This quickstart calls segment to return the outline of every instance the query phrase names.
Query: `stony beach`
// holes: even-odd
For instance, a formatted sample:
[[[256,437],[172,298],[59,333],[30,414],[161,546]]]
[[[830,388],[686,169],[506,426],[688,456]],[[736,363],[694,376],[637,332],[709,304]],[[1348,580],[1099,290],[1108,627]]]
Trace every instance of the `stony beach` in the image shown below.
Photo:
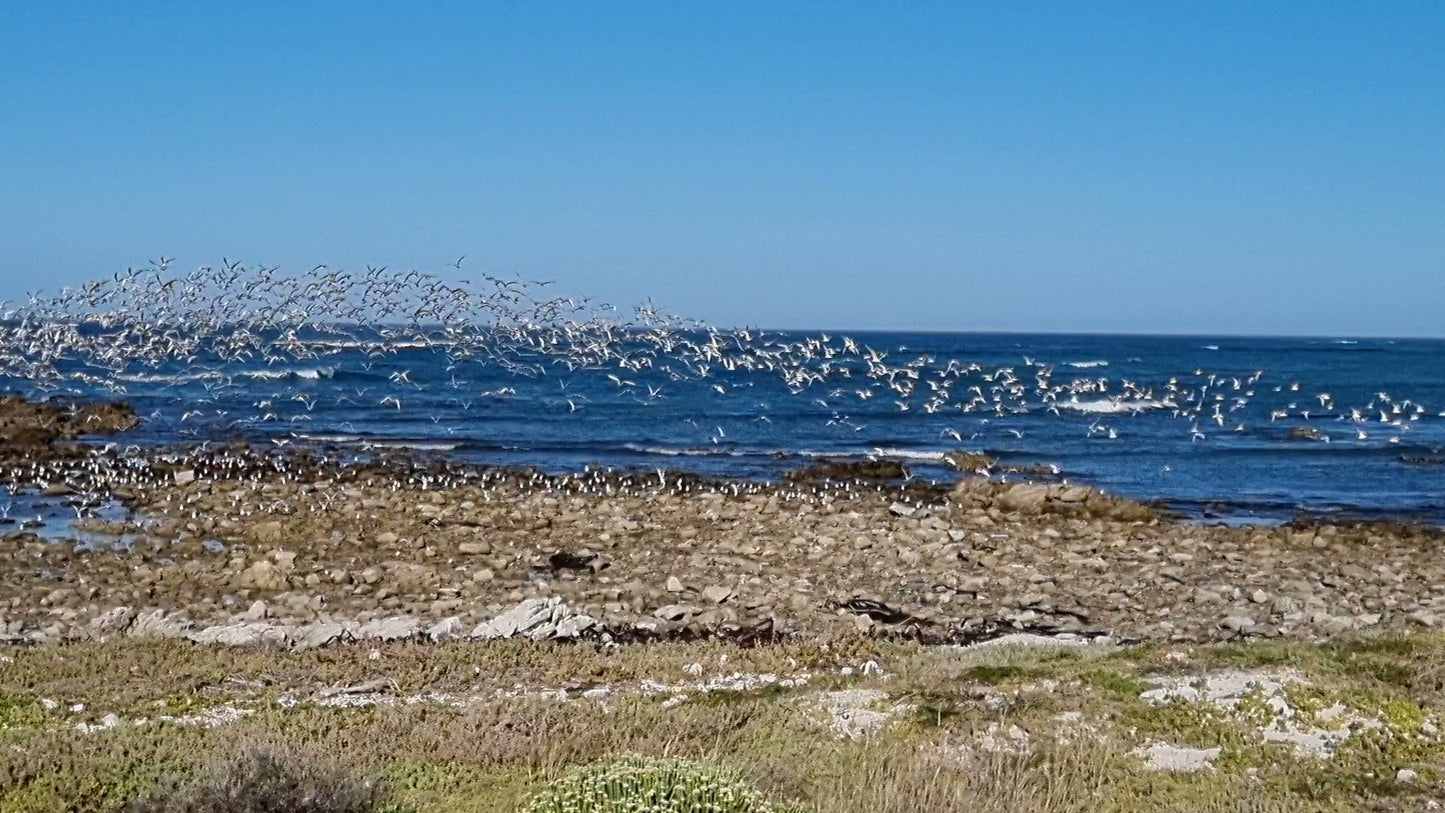
[[[5,571],[4,618],[8,637],[36,642],[122,633],[182,637],[210,626],[243,625],[225,637],[303,640],[302,627],[326,624],[343,637],[461,637],[490,634],[484,623],[532,599],[575,621],[533,635],[663,637],[758,630],[781,636],[877,635],[930,641],[973,640],[1007,629],[1109,636],[1119,640],[1196,642],[1247,637],[1318,639],[1368,627],[1436,626],[1445,611],[1445,566],[1437,553],[1443,534],[1433,528],[1374,524],[1230,528],[1187,524],[1083,487],[964,480],[952,490],[908,490],[867,482],[751,487],[735,495],[736,483],[659,485],[656,477],[553,478],[504,472],[463,476],[386,475],[374,468],[304,467],[305,481],[288,471],[232,477],[157,463],[152,486],[114,485],[132,514],[131,521],[81,519],[73,525],[83,544],[13,528],[0,539]],[[50,484],[50,493],[64,500],[66,487]]]

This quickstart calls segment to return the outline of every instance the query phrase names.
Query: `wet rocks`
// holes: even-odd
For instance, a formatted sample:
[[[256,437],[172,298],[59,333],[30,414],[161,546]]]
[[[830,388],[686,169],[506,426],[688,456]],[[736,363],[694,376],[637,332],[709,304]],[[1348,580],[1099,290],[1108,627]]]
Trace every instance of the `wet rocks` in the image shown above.
[[[0,397],[0,449],[13,452],[26,447],[25,455],[33,459],[37,452],[37,447],[46,447],[58,441],[75,439],[83,435],[106,435],[131,429],[139,424],[139,419],[130,407],[122,403],[82,404],[62,401],[48,402],[35,402],[18,395],[8,394]]]
[[[791,482],[802,483],[857,481],[868,482],[886,482],[905,479],[909,476],[908,470],[901,462],[886,460],[847,461],[824,458],[808,467],[787,472],[784,477]]]

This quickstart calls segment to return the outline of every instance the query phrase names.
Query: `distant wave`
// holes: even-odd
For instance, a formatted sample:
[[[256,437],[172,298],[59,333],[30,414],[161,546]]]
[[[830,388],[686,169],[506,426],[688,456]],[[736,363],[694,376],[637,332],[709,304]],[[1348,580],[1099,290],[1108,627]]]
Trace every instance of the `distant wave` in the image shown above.
[[[392,449],[391,448],[427,451],[456,451],[462,444],[458,442],[453,442],[422,440],[390,440],[368,439],[360,442],[361,445],[368,447]]]
[[[675,456],[698,457],[715,456],[738,457],[747,456],[748,453],[734,449],[697,447],[679,447],[651,446],[633,443],[624,443],[623,448],[637,453],[660,456]],[[763,453],[758,453],[760,457]]]
[[[255,380],[280,380],[290,378],[313,380],[332,378],[335,374],[335,369],[330,367],[318,368],[294,368],[226,371],[214,370],[206,370],[198,372],[184,372],[167,374],[125,373],[114,375],[115,380],[136,383],[182,384],[200,381],[213,381],[231,378],[243,378]]]
[[[944,462],[949,452],[906,449],[883,447],[876,447],[871,450],[870,456],[887,459],[910,460],[933,462]]]
[[[115,380],[133,383],[151,383],[174,384],[186,383],[205,380],[219,380],[225,376],[216,370],[197,373],[157,374],[136,373],[130,374],[118,374],[114,376]]]
[[[235,376],[263,380],[278,380],[292,377],[305,380],[317,380],[325,378],[332,378],[335,374],[335,368],[327,367],[319,368],[279,369],[273,369],[250,371],[241,371],[231,374]]]
[[[1100,368],[1109,366],[1108,360],[1091,360],[1089,361],[1065,362],[1066,366],[1081,369],[1085,369]]]
[[[1131,400],[1099,399],[1090,401],[1077,401],[1059,402],[1055,405],[1062,410],[1068,410],[1085,414],[1129,414],[1155,410],[1173,408],[1169,402],[1148,399],[1142,400]]]

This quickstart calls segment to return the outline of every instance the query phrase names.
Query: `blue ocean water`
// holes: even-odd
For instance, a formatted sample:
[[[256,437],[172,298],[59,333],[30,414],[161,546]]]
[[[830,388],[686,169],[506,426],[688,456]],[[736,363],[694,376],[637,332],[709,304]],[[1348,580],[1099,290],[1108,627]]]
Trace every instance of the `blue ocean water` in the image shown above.
[[[64,388],[74,394],[128,400],[146,420],[139,439],[150,444],[239,438],[286,444],[326,444],[364,454],[397,445],[430,450],[482,463],[522,465],[559,473],[591,465],[643,470],[665,467],[727,477],[772,478],[819,457],[897,457],[920,478],[942,480],[957,476],[940,456],[960,448],[989,453],[1010,464],[1056,464],[1062,477],[1133,498],[1162,501],[1191,516],[1236,521],[1287,519],[1301,512],[1385,516],[1445,524],[1445,340],[907,333],[850,333],[856,351],[844,351],[841,334],[770,333],[748,337],[750,346],[781,347],[811,339],[828,352],[805,351],[808,378],[748,356],[735,336],[738,353],[678,364],[656,348],[627,357],[631,363],[575,368],[548,357],[531,366],[499,365],[411,342],[379,351],[376,342],[316,341],[305,361],[236,363],[203,358],[141,367],[115,378],[123,393],[81,382]],[[5,388],[25,390],[25,381],[7,381]]]

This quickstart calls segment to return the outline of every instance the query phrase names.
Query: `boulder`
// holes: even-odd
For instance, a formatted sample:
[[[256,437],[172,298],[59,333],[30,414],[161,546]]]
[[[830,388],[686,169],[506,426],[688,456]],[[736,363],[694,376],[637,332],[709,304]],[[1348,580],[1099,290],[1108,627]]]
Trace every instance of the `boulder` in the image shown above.
[[[421,632],[421,621],[413,616],[399,615],[374,620],[360,627],[356,636],[361,639],[372,639],[385,641],[404,640],[415,637]]]

